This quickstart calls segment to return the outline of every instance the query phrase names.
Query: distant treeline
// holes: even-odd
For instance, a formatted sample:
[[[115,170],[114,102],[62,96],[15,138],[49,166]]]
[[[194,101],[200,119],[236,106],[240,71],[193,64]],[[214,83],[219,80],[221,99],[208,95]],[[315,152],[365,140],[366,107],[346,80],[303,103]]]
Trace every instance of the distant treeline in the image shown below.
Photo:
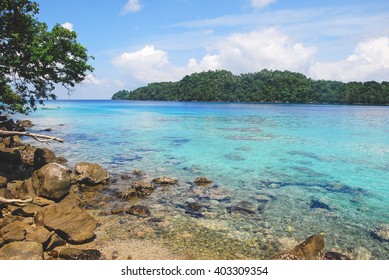
[[[233,75],[231,72],[223,70],[218,70],[191,74],[186,76],[181,80],[177,82],[164,82],[152,83],[148,85],[132,91],[123,90],[115,93],[111,99],[136,100],[184,101],[208,101],[231,102],[271,102],[294,103],[314,103],[349,104],[389,105],[389,82],[385,82],[379,83],[374,81],[362,82],[350,82],[346,83],[337,81],[319,80],[313,80],[307,77],[302,74],[288,71],[275,71],[263,70],[259,72],[237,75]]]

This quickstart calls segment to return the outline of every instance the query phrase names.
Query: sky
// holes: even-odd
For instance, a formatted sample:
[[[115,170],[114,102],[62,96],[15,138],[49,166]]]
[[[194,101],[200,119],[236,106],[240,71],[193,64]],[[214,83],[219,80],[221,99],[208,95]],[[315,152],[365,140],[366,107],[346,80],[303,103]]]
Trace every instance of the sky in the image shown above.
[[[132,90],[152,82],[169,81],[178,81],[186,75],[196,72],[220,69],[228,70],[235,74],[257,72],[263,69],[300,72],[313,79],[326,79],[344,81],[389,81],[389,1],[385,0],[319,0],[153,0],[35,0],[40,4],[39,20],[45,22],[51,27],[57,23],[77,33],[79,42],[87,47],[89,54],[95,57],[91,62],[95,69],[68,97],[67,90],[59,88],[55,91],[59,98],[84,99],[109,99],[117,90]]]

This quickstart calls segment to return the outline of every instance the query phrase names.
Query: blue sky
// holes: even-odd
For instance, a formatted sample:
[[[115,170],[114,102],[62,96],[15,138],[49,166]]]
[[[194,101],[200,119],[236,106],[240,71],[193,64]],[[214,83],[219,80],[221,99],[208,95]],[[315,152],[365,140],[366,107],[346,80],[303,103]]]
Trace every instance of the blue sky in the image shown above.
[[[236,74],[259,71],[264,69],[297,71],[315,79],[326,79],[346,81],[389,80],[389,1],[383,0],[362,1],[358,0],[299,1],[287,0],[103,0],[38,0],[40,7],[39,19],[47,23],[51,28],[56,22],[77,32],[80,41],[96,59],[91,62],[96,69],[71,95],[71,99],[107,99],[120,89],[133,89],[156,81],[177,81],[187,74],[214,69],[226,69]],[[55,93],[61,98],[68,98],[66,91],[59,88]]]

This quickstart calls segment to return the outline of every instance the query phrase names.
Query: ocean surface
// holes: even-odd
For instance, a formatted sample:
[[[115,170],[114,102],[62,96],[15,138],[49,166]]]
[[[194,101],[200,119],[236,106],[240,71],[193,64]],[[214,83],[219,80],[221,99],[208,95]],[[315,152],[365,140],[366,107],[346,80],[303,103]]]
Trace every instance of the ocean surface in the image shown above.
[[[46,128],[52,128],[52,132],[44,132],[66,139],[64,144],[51,142],[50,146],[56,154],[66,157],[71,165],[81,161],[98,162],[111,173],[117,175],[129,173],[136,169],[142,170],[152,178],[164,175],[180,179],[181,186],[175,194],[164,193],[164,200],[159,199],[157,203],[164,203],[179,215],[197,222],[202,219],[202,224],[205,228],[228,234],[228,238],[270,240],[281,244],[292,243],[319,232],[326,236],[326,249],[333,249],[359,259],[389,259],[389,242],[377,241],[370,232],[382,224],[389,224],[389,107],[368,106],[265,104],[154,102],[117,101],[74,101],[46,102],[46,109],[40,109],[25,118],[31,119],[35,125],[32,130],[38,132]],[[188,191],[194,179],[200,176],[206,176],[214,181],[213,191],[194,194]],[[206,206],[201,215],[195,216],[179,207],[189,201],[196,201]],[[157,205],[155,200],[149,206]],[[186,190],[193,195],[185,195]]]

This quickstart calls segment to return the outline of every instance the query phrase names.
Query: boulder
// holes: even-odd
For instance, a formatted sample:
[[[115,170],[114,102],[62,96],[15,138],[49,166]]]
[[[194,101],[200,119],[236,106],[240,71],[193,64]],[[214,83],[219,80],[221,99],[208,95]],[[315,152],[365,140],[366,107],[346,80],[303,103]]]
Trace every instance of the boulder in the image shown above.
[[[45,250],[52,250],[57,247],[61,246],[65,246],[67,242],[60,237],[54,232],[51,232],[51,236],[45,248]]]
[[[10,148],[0,147],[0,162],[9,165],[18,165],[22,163],[21,159],[21,155],[17,149]]]
[[[26,144],[22,141],[21,141],[19,136],[15,135],[15,136],[6,137],[3,142],[5,146],[5,147],[9,148],[13,148],[23,146]]]
[[[197,186],[208,186],[212,183],[214,182],[210,179],[206,177],[197,177],[194,182]]]
[[[71,185],[70,175],[70,171],[63,166],[59,164],[55,163],[49,163],[33,173],[31,178],[32,180],[32,184],[35,190],[37,195],[46,198],[56,201],[60,200],[69,193]]]
[[[153,179],[153,182],[160,185],[173,185],[177,183],[177,180],[175,179],[170,178],[165,176],[161,176],[163,177],[160,177]]]
[[[324,250],[324,238],[321,234],[316,234],[311,236],[301,243],[299,244],[289,251],[278,256],[277,259],[292,260],[319,260],[323,259],[324,255],[323,248]]]
[[[35,217],[36,225],[42,224],[50,230],[56,231],[60,237],[71,243],[79,244],[87,242],[94,238],[94,231],[97,225],[97,221],[86,212],[86,210],[81,209],[77,204],[69,200],[64,200],[64,201],[44,207]]]
[[[374,229],[370,232],[372,237],[380,241],[387,242],[389,242],[389,224],[382,224]]]
[[[19,152],[21,156],[21,160],[23,165],[28,166],[33,166],[34,164],[34,155],[36,150],[38,150],[35,147],[28,144],[23,147],[24,148],[19,149]]]
[[[95,185],[105,183],[107,183],[110,177],[108,173],[101,166],[96,163],[93,163],[81,162],[75,165],[75,167],[76,178],[75,178],[77,182],[82,183],[89,185]]]
[[[6,177],[0,176],[0,189],[2,188],[6,188],[7,186],[8,181]]]
[[[16,124],[15,123],[12,119],[9,119],[9,120],[1,122],[0,125],[0,129],[3,128],[4,130],[11,131],[25,131],[25,129],[21,127]]]
[[[37,148],[34,154],[34,168],[37,169],[38,169],[44,166],[45,165],[56,161],[56,157],[54,153],[49,149],[45,148]]]
[[[149,211],[148,207],[141,205],[132,205],[126,212],[127,214],[134,215],[140,217],[145,217],[143,218],[150,216],[151,214],[150,209]]]
[[[30,242],[24,241],[22,242],[14,242],[4,245],[0,250],[0,259],[3,260],[43,260],[43,253],[42,244],[35,242]]]
[[[16,123],[17,126],[27,128],[32,127],[33,125],[32,121],[28,120],[17,120]]]
[[[15,221],[10,223],[2,228],[2,237],[4,241],[8,242],[21,241],[25,239],[26,231],[26,229],[30,227],[31,226],[21,221]]]
[[[63,248],[59,253],[59,258],[67,260],[99,260],[101,257],[101,253],[99,250],[93,249],[88,249],[84,250],[76,248]]]

